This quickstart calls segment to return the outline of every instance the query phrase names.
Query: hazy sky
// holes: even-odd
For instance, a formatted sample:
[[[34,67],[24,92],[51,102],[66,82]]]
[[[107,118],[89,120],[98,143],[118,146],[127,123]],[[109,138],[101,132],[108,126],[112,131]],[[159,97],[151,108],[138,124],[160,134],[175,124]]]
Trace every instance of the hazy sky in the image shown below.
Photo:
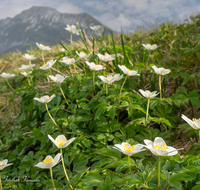
[[[116,31],[120,31],[121,26],[125,30],[131,31],[137,26],[151,25],[157,22],[165,21],[167,20],[172,21],[172,20],[176,21],[181,20],[195,14],[200,13],[200,0],[106,0],[54,0],[0,0],[0,19],[8,17],[13,17],[18,14],[22,11],[29,8],[33,6],[46,6],[51,7],[56,9],[60,12],[71,13],[77,13],[86,12],[94,17],[107,26],[111,28]]]

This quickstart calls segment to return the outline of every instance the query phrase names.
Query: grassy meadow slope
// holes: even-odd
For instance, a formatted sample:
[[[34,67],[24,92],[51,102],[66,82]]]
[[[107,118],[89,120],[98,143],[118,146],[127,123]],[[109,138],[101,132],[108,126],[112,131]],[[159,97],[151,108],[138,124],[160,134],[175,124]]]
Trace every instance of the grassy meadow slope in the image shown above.
[[[181,118],[182,113],[190,119],[200,117],[200,43],[200,14],[187,20],[183,24],[163,23],[157,28],[145,33],[138,32],[130,35],[118,34],[103,35],[98,38],[86,35],[84,31],[80,31],[82,40],[75,42],[69,45],[62,42],[48,51],[34,50],[26,52],[38,58],[31,62],[35,65],[29,77],[24,77],[19,69],[22,64],[30,64],[21,53],[11,53],[4,57],[0,57],[0,72],[12,73],[16,76],[8,80],[9,85],[4,78],[0,77],[0,142],[1,160],[7,159],[14,165],[5,168],[1,173],[2,179],[6,176],[10,178],[19,177],[20,183],[2,181],[2,186],[9,189],[53,189],[50,172],[34,166],[41,161],[48,155],[56,155],[59,149],[49,140],[48,134],[55,138],[62,133],[68,139],[75,137],[74,141],[63,150],[63,156],[69,181],[66,177],[61,164],[53,168],[53,177],[56,189],[80,189],[95,190],[160,189],[166,190],[183,189],[190,189],[195,190],[199,189],[200,173],[199,163],[200,143],[199,130],[195,130],[194,123],[189,124]],[[167,142],[158,149],[162,150],[159,156],[147,150],[130,156],[125,155],[134,151],[137,143],[144,144],[144,139],[153,140],[157,137],[161,137]],[[102,75],[106,80],[117,73],[124,74],[122,79],[109,84],[104,83],[98,76]],[[166,69],[170,69],[170,73],[159,77],[152,68],[153,64]],[[157,96],[151,99],[147,99],[140,93],[139,89],[160,92]],[[38,102],[33,98],[56,94],[54,99],[47,104]],[[59,85],[51,80],[49,76],[59,74],[68,77]],[[122,153],[112,147],[123,142],[131,143],[129,147]],[[130,70],[138,71],[139,75],[127,76],[118,65],[126,66]],[[106,69],[94,72],[84,61],[95,62],[94,68],[99,64]],[[112,61],[102,61],[96,54],[114,54]],[[165,154],[168,148],[167,144],[181,150],[172,156]],[[51,59],[57,61],[49,70],[38,69]],[[64,56],[76,59],[75,64],[67,65],[62,62]],[[146,49],[142,44],[156,44],[160,46],[153,50]],[[88,58],[80,58],[75,51],[91,54]],[[40,180],[36,182],[23,183],[23,175],[32,180]],[[194,120],[195,126],[199,126],[199,120]],[[62,47],[66,51],[61,51]],[[43,62],[42,51],[44,58]]]

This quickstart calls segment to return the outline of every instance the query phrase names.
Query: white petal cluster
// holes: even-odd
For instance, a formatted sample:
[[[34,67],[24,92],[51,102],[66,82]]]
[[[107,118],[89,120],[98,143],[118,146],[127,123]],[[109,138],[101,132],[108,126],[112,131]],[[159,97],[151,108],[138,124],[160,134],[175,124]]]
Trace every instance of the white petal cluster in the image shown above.
[[[57,148],[61,149],[59,148],[64,148],[68,146],[70,144],[75,140],[75,137],[68,140],[67,141],[66,137],[63,135],[56,136],[58,137],[54,140],[49,134],[48,137],[57,147]]]
[[[74,34],[75,34],[79,35],[79,31],[76,27],[75,25],[69,26],[71,25],[67,25],[67,27],[65,29]]]
[[[103,55],[99,53],[97,54],[96,54],[99,58],[101,61],[105,61],[106,62],[110,61],[115,60],[115,54],[110,55],[107,53],[104,54],[106,55]]]
[[[142,91],[144,90],[140,89],[139,88],[140,93],[145,97],[148,98],[152,98],[156,97],[159,93],[157,93],[157,91],[150,92],[149,90]]]
[[[181,118],[183,119],[193,128],[197,130],[200,130],[200,119],[193,119],[193,121],[188,118],[184,115],[182,113]]]
[[[66,63],[64,64],[70,65],[74,64],[76,61],[74,58],[63,57],[63,59],[59,61],[64,63]]]
[[[6,164],[8,163],[8,160],[6,159],[2,161],[0,161],[0,170],[2,170],[6,167],[11,166],[9,165],[13,165],[13,163]]]
[[[95,31],[100,29],[102,26],[98,25],[94,26],[90,26],[91,29]]]
[[[53,94],[50,98],[48,95],[46,95],[40,98],[36,98],[35,96],[34,100],[36,100],[42,103],[48,103],[57,95]]]
[[[65,79],[66,78],[68,77],[65,77],[59,74],[54,75],[56,76],[49,75],[49,79],[50,77],[53,81],[61,84]]]
[[[128,69],[126,66],[122,65],[118,65],[118,67],[124,72],[122,73],[129,75],[127,76],[132,76],[137,75],[137,76],[141,75],[136,72],[138,71]]]
[[[88,66],[89,66],[91,70],[97,70],[95,71],[106,69],[101,65],[96,65],[96,64],[92,62],[90,63],[87,61],[85,61]]]
[[[171,70],[169,69],[164,69],[163,67],[159,68],[158,69],[155,65],[153,66],[152,67],[157,74],[161,75],[165,75],[171,72]]]
[[[37,58],[38,57],[34,57],[34,55],[25,54],[23,57],[29,60],[33,60]]]
[[[146,146],[144,145],[140,144],[132,145],[128,144],[130,143],[122,142],[122,144],[115,144],[113,148],[114,148],[122,152],[122,153],[127,155],[130,156],[134,154],[138,153],[145,150],[145,149],[142,148]]]
[[[79,53],[76,51],[77,55],[81,58],[87,58],[92,54],[87,54],[82,51]]]
[[[26,77],[30,74],[33,72],[32,71],[28,72],[29,73],[25,72],[22,72],[20,73]]]
[[[18,69],[22,70],[26,70],[31,69],[36,66],[34,65],[36,64],[23,65],[25,64],[21,65],[22,66]]]
[[[152,44],[145,44],[147,45],[143,44],[142,44],[146,49],[151,50],[155,50],[155,49],[159,47],[155,44],[151,45]]]
[[[110,75],[106,76],[97,76],[105,83],[110,84],[114,82],[115,81],[119,81],[123,76],[122,74],[120,77],[120,74],[115,74],[114,76]]]
[[[54,160],[50,155],[46,156],[46,158],[42,161],[44,162],[40,162],[34,166],[44,169],[49,169],[53,167],[60,161],[61,153],[58,153],[54,158]]]
[[[42,45],[44,44],[38,44],[36,41],[36,45],[37,45],[39,49],[44,50],[50,50],[52,49],[48,46]]]
[[[15,77],[15,74],[4,73],[4,71],[0,76],[2,76],[4,78],[10,78]]]
[[[45,70],[49,69],[55,64],[56,60],[49,60],[48,62],[41,67],[40,68],[40,69]]]
[[[167,146],[164,140],[160,137],[156,137],[153,142],[149,140],[144,140],[145,145],[146,143],[146,148],[150,150],[154,155],[159,156],[172,156],[177,154],[178,152],[178,150],[173,147],[169,146]]]
[[[116,78],[115,81],[118,81],[122,79],[123,77],[123,73],[122,75],[118,74],[116,74],[112,77]]]

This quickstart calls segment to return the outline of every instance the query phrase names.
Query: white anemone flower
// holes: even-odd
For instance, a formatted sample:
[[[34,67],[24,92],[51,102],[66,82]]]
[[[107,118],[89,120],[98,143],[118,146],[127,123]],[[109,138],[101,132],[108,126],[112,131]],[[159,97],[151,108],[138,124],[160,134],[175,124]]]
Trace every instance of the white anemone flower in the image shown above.
[[[36,98],[35,96],[34,100],[36,100],[42,103],[48,103],[57,95],[54,94],[50,97],[47,95],[40,97],[42,98]]]
[[[91,63],[87,61],[85,61],[88,66],[89,66],[91,70],[97,70],[95,71],[106,69],[101,65],[96,65],[95,63],[91,62]]]
[[[152,67],[157,74],[161,75],[165,75],[171,72],[171,70],[169,69],[164,69],[163,67],[157,68],[154,64]]]
[[[56,76],[49,75],[49,79],[50,77],[54,82],[61,83],[66,79],[64,78],[68,78],[66,77],[65,77],[59,74],[54,75]]]
[[[154,155],[159,156],[172,156],[177,154],[178,152],[179,151],[175,148],[170,146],[167,146],[164,140],[160,137],[156,137],[153,142],[149,140],[144,140],[144,142],[146,145],[145,147],[151,151]]]
[[[54,140],[49,134],[48,137],[60,150],[60,148],[64,148],[68,146],[70,144],[75,140],[75,137],[68,140],[67,141],[66,137],[63,135],[56,136],[58,137]]]
[[[2,77],[7,79],[10,78],[15,77],[15,74],[4,73],[4,71],[0,76],[2,76]]]
[[[24,65],[24,64],[20,66],[22,67],[18,69],[22,70],[26,70],[31,69],[36,66],[34,65],[36,64],[32,64]]]
[[[39,49],[44,50],[50,50],[52,49],[48,46],[42,45],[44,44],[38,44],[36,41],[36,45],[37,45]]]
[[[118,81],[122,79],[123,77],[123,73],[122,75],[118,74],[116,74],[113,76],[115,79],[115,81]]]
[[[152,44],[145,44],[147,45],[143,44],[142,44],[146,49],[150,50],[154,50],[159,47],[159,46],[155,45],[157,44],[150,45]]]
[[[110,75],[106,76],[108,77],[102,76],[98,76],[104,83],[109,84],[113,83],[113,82],[117,79]]]
[[[6,167],[11,166],[9,165],[13,165],[13,163],[6,164],[8,163],[8,159],[4,159],[6,160],[0,161],[0,170],[2,170]]]
[[[33,72],[32,71],[28,72],[29,73],[25,72],[22,72],[20,73],[26,77],[30,74]]]
[[[157,91],[150,92],[149,90],[145,90],[145,91],[141,89],[139,89],[140,92],[144,97],[148,98],[152,98],[156,97],[159,93],[157,93]]]
[[[188,118],[184,115],[182,113],[181,118],[183,119],[193,128],[196,130],[200,130],[200,119],[197,119],[193,118],[193,121]]]
[[[65,29],[74,34],[75,34],[79,35],[79,31],[76,27],[75,25],[69,26],[71,25],[67,25],[67,27]]]
[[[91,29],[95,31],[100,29],[102,26],[101,25],[97,25],[95,26],[90,26]]]
[[[11,78],[15,76],[15,74],[3,73],[1,75],[2,77],[7,79]]]
[[[141,144],[132,145],[128,143],[124,142],[121,143],[123,144],[115,144],[113,148],[114,148],[122,152],[122,153],[127,155],[130,156],[134,154],[138,153],[145,150],[145,149],[142,148],[146,146]]]
[[[34,57],[34,55],[25,54],[23,57],[29,60],[33,60],[37,58],[38,57]]]
[[[46,158],[42,161],[44,162],[40,162],[34,166],[45,169],[49,169],[53,167],[57,164],[58,164],[59,160],[60,162],[61,153],[58,153],[54,158],[54,160],[50,155],[46,156]]]
[[[40,68],[40,69],[45,70],[49,69],[55,64],[56,60],[49,60],[48,62],[41,67]]]
[[[118,65],[118,67],[124,72],[122,73],[129,75],[127,76],[132,76],[137,75],[137,76],[141,75],[136,72],[138,71],[128,69],[126,66],[122,65]]]
[[[61,50],[62,52],[67,51],[63,48],[61,48]]]
[[[79,53],[76,51],[77,55],[81,58],[87,58],[92,54],[87,54],[82,51]]]
[[[64,59],[59,61],[62,62],[68,65],[71,65],[75,63],[77,61],[73,58],[64,57],[62,58]]]
[[[106,55],[103,55],[99,53],[97,54],[96,54],[99,58],[101,61],[105,61],[106,62],[110,61],[115,60],[115,54],[110,55],[107,53],[104,54]]]

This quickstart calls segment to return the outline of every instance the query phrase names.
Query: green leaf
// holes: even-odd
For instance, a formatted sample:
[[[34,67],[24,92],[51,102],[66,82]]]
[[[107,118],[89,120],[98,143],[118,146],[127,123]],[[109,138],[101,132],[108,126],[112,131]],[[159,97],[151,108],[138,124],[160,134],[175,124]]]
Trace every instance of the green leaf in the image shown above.
[[[88,185],[92,187],[97,186],[101,184],[103,180],[102,176],[99,175],[101,174],[95,173],[91,173],[87,175],[86,176],[82,181]]]
[[[98,108],[95,114],[95,116],[94,120],[99,119],[99,116],[103,114],[106,110],[107,107],[106,106],[102,106]]]
[[[112,106],[109,106],[107,109],[108,112],[108,116],[113,119],[114,119],[114,118],[116,114],[116,108]]]

